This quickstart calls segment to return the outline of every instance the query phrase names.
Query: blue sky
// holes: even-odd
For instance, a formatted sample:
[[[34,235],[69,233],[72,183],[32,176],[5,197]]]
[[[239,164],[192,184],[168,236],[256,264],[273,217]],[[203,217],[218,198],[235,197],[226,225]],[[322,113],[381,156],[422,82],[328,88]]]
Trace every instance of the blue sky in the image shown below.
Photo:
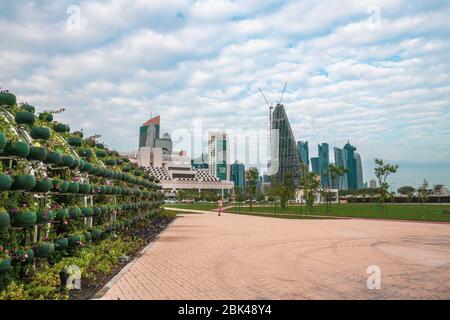
[[[317,144],[323,142],[342,147],[349,139],[363,158],[365,180],[372,178],[373,158],[378,157],[400,165],[400,171],[391,179],[397,187],[406,184],[417,186],[424,178],[450,186],[450,18],[449,1],[324,1],[218,0],[196,1],[181,0],[149,1],[138,0],[80,1],[0,1],[0,86],[16,93],[19,100],[34,104],[38,110],[67,108],[60,118],[74,129],[83,128],[87,134],[101,133],[106,144],[118,150],[131,151],[137,147],[138,126],[151,115],[161,114],[163,131],[179,128],[189,128],[200,118],[204,127],[264,130],[267,126],[267,108],[257,88],[262,87],[270,101],[276,101],[286,80],[288,84],[283,100],[297,140],[309,140],[312,156],[317,155]]]

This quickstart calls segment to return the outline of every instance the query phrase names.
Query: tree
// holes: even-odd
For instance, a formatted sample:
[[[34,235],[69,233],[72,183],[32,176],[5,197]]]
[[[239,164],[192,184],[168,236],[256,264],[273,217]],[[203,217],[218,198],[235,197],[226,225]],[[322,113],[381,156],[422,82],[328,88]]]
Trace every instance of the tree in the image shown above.
[[[393,165],[386,163],[380,159],[375,159],[375,164],[376,166],[374,170],[376,176],[379,184],[380,198],[379,214],[386,212],[386,199],[388,195],[389,191],[389,185],[387,179],[390,174],[396,173],[399,167],[398,165]]]
[[[341,187],[342,182],[340,178],[348,171],[343,167],[341,166],[337,166],[333,164],[329,164],[328,168],[329,178],[330,176],[329,183],[329,184],[326,189],[324,194],[326,202],[326,213],[328,214],[331,209],[331,202],[332,198],[331,193],[332,181],[334,181],[338,180],[338,191]]]
[[[397,192],[402,195],[406,195],[407,197],[407,202],[411,202],[413,194],[417,191],[416,190],[414,187],[410,186],[403,186],[398,189]]]
[[[320,183],[318,178],[316,174],[312,172],[309,172],[308,168],[305,164],[301,163],[300,168],[300,187],[302,191],[304,197],[306,201],[306,213],[313,213],[313,206],[316,192],[319,187]]]
[[[422,184],[418,189],[417,191],[418,191],[419,200],[424,204],[428,199],[429,193],[429,185],[427,180],[425,178]]]
[[[256,194],[256,186],[259,176],[259,172],[258,168],[254,167],[250,167],[246,173],[246,182],[247,180],[246,189],[247,193],[249,197],[250,203],[250,211],[252,211],[252,207],[254,195]]]

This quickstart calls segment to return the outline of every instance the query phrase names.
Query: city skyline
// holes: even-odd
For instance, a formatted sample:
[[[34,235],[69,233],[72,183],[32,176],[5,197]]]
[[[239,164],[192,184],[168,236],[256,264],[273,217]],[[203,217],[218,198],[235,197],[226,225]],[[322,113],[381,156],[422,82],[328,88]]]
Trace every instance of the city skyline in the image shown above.
[[[400,166],[399,171],[390,178],[396,188],[405,185],[418,186],[425,177],[430,183],[450,185],[450,77],[449,4],[441,1],[414,3],[406,1],[377,1],[375,8],[372,1],[349,2],[329,1],[325,3],[285,1],[243,1],[239,3],[224,0],[202,2],[174,1],[169,4],[121,1],[93,2],[68,1],[53,2],[0,2],[1,65],[0,86],[15,93],[20,102],[27,101],[35,105],[38,111],[67,108],[60,118],[75,130],[83,128],[87,136],[101,133],[106,145],[121,151],[131,151],[138,148],[135,129],[153,114],[163,114],[162,127],[189,128],[196,119],[201,119],[206,128],[268,129],[267,107],[257,89],[261,87],[271,103],[278,99],[284,83],[288,82],[283,101],[296,140],[308,141],[311,148],[310,157],[315,157],[315,145],[326,141],[331,146],[343,146],[348,139],[356,146],[361,157],[365,183],[373,178],[373,158],[380,158]]]

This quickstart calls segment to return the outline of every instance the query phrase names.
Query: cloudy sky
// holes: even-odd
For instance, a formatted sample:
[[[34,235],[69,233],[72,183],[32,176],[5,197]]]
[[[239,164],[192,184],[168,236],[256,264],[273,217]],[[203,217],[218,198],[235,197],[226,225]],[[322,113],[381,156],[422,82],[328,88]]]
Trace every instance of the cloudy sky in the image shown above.
[[[366,181],[373,177],[373,158],[378,157],[400,165],[400,171],[392,179],[395,188],[408,183],[416,187],[425,177],[435,183],[450,184],[450,5],[448,1],[355,0],[351,1],[208,0],[204,1],[173,0],[45,1],[0,1],[0,86],[15,93],[19,100],[35,105],[38,111],[64,107],[68,110],[57,118],[75,129],[83,128],[87,134],[102,134],[102,139],[112,148],[123,151],[136,150],[139,125],[152,115],[162,114],[162,130],[177,135],[174,129],[189,129],[200,122],[204,131],[213,128],[264,132],[267,128],[267,107],[258,90],[262,88],[270,102],[276,102],[285,82],[289,83],[283,99],[296,139],[309,141],[312,156],[317,155],[317,144],[322,142],[341,147],[349,140],[362,156]]]

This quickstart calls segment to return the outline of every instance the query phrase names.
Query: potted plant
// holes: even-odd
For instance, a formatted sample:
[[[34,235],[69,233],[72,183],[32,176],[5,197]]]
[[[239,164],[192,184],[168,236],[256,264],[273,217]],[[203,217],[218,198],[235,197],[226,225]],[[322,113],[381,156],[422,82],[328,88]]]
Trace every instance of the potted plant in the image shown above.
[[[8,140],[6,136],[3,132],[0,132],[0,151],[4,151],[3,150],[5,147],[8,141]]]
[[[82,210],[82,214],[84,217],[88,217],[93,216],[94,213],[92,207],[84,207],[80,210]]]
[[[78,193],[79,189],[79,183],[77,182],[70,182],[68,188],[67,192],[70,193],[76,193],[74,194]]]
[[[61,163],[62,159],[62,153],[57,151],[53,152],[54,151],[48,151],[47,156],[47,157],[44,162],[44,163],[58,165]]]
[[[80,183],[79,186],[79,191],[77,191],[81,194],[89,194],[91,190],[91,188],[90,184],[86,183]]]
[[[60,205],[59,204],[55,204],[54,207],[55,212],[56,210],[56,214],[55,216],[56,220],[61,221],[59,222],[66,220],[69,216],[69,214],[68,209],[64,208]]]
[[[0,245],[0,274],[4,274],[11,270],[11,257],[9,254],[8,250],[4,249],[4,247]]]
[[[36,183],[36,180],[34,176],[29,174],[28,175],[24,174],[20,175],[15,175],[13,178],[13,182],[11,186],[12,191],[13,190],[31,190],[35,187]]]
[[[100,158],[103,158],[107,156],[107,152],[105,150],[99,149],[101,150],[96,150],[96,156]]]
[[[42,161],[46,160],[47,156],[47,149],[43,147],[41,147],[33,146],[29,148],[29,152],[27,157],[25,157],[29,160],[33,160]]]
[[[67,139],[67,140],[69,144],[70,145],[76,147],[78,147],[82,145],[82,138],[77,136],[72,136]]]
[[[63,236],[59,236],[55,241],[55,249],[59,251],[65,250],[69,247],[68,238]]]
[[[15,114],[15,120],[17,124],[24,124],[33,125],[35,121],[35,116],[32,112],[26,111],[20,111]]]
[[[39,114],[39,119],[43,121],[51,122],[53,121],[53,117],[52,113],[48,112],[43,112]]]
[[[70,131],[70,127],[68,125],[60,123],[56,123],[54,127],[54,130],[59,133],[71,132]]]
[[[10,225],[10,218],[9,214],[4,208],[0,208],[0,229],[4,228],[8,228]]]
[[[100,229],[93,229],[89,232],[91,232],[92,238],[94,241],[98,241],[102,239],[103,237],[103,231]]]
[[[56,214],[53,210],[49,209],[39,209],[36,213],[36,218],[37,216],[36,223],[37,224],[39,225],[51,223],[51,221],[55,218]]]
[[[70,207],[69,210],[69,215],[71,219],[77,220],[81,218],[82,212],[80,208],[76,207]]]
[[[4,153],[7,155],[12,156],[23,157],[23,158],[27,157],[30,151],[29,145],[26,142],[19,140],[15,141],[8,141],[4,149]]]
[[[10,176],[6,174],[2,173],[0,173],[0,192],[9,190],[12,184],[12,180]]]
[[[46,193],[50,191],[52,189],[53,185],[52,180],[51,180],[47,178],[43,178],[36,181],[35,187],[30,191],[40,193]]]
[[[96,216],[100,216],[102,213],[102,208],[100,207],[94,207],[93,210],[93,215]]]
[[[115,160],[113,159],[106,159],[104,163],[109,166],[116,166],[117,164]]]
[[[58,178],[53,178],[52,180],[53,188],[52,186],[52,191],[57,192],[64,193],[68,192],[69,184],[69,182]]]
[[[55,250],[55,244],[47,241],[41,241],[43,242],[38,242],[36,245],[35,253],[36,257],[41,258],[48,258],[52,256]]]
[[[90,173],[93,169],[94,167],[92,163],[85,161],[83,167],[79,169],[83,172],[85,172]]]
[[[80,156],[85,158],[89,158],[93,157],[93,153],[92,149],[88,148],[79,148],[78,152]]]
[[[37,139],[46,140],[50,139],[51,135],[51,132],[49,128],[45,127],[41,127],[33,126],[31,129],[31,130],[30,134],[33,139]]]
[[[84,238],[83,234],[75,234],[73,235],[72,235],[67,238],[68,240],[68,246],[72,248],[80,246],[84,245],[83,244]]]
[[[17,250],[14,255],[15,260],[19,261],[22,263],[28,264],[33,262],[34,260],[34,252],[32,248],[26,247],[27,248],[22,248]]]
[[[7,91],[0,91],[0,106],[4,105],[9,106],[14,106],[16,103],[16,96],[13,94]]]
[[[23,207],[25,208],[12,208],[10,211],[11,225],[14,227],[18,228],[22,228],[31,227],[35,225],[37,220],[36,211],[31,208],[27,208]]]

